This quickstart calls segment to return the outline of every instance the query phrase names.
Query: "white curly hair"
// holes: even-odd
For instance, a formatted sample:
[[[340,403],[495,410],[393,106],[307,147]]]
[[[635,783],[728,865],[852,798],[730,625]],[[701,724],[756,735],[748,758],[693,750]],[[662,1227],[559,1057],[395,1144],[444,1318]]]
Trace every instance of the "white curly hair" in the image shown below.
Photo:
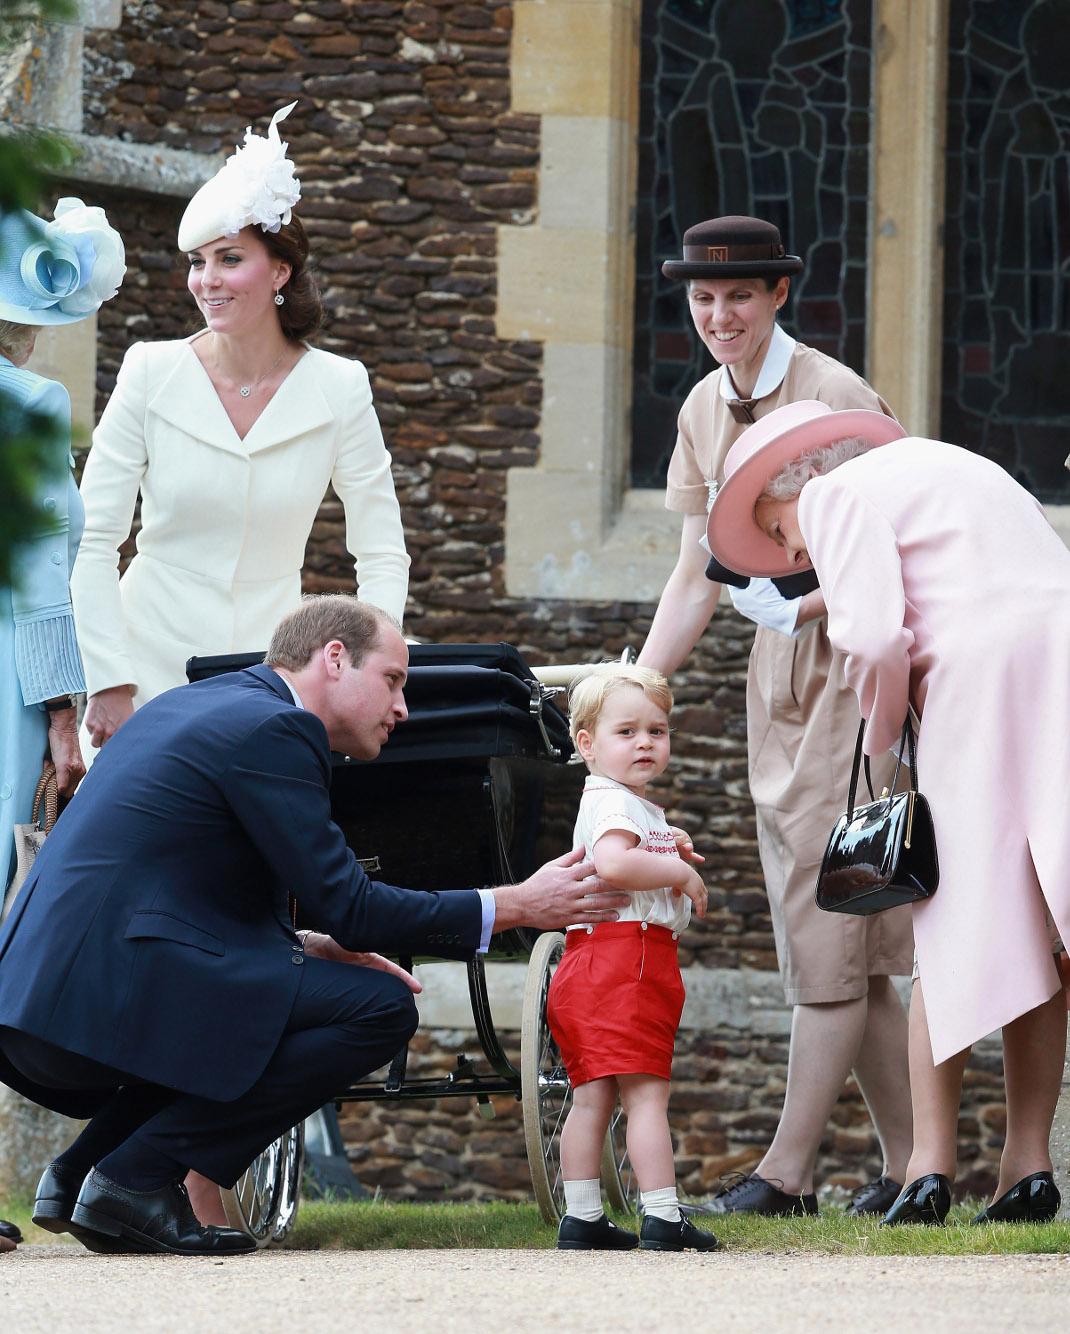
[[[839,466],[867,452],[874,447],[872,442],[860,437],[850,437],[835,441],[789,461],[768,481],[758,500],[790,501],[798,496],[806,483],[813,478],[826,475]]]

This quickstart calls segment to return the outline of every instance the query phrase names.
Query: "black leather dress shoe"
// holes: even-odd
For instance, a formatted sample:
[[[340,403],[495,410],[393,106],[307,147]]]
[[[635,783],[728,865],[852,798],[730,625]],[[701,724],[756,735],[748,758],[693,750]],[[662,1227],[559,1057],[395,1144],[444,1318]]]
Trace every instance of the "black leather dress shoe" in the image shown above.
[[[973,1224],[1004,1222],[1042,1223],[1051,1221],[1057,1214],[1061,1201],[1060,1193],[1055,1185],[1052,1173],[1047,1171],[1031,1174],[1019,1182],[971,1220]]]
[[[845,1211],[847,1215],[856,1217],[883,1214],[893,1205],[903,1189],[902,1184],[883,1174],[882,1176],[863,1185],[855,1194]]]
[[[713,1198],[699,1205],[686,1206],[686,1213],[702,1213],[716,1215],[731,1213],[748,1213],[771,1216],[817,1215],[818,1208],[815,1194],[791,1195],[783,1191],[778,1185],[755,1174],[743,1177],[719,1191]]]
[[[20,1229],[15,1224],[5,1220],[0,1219],[0,1236],[16,1244],[21,1243],[23,1239]]]
[[[88,1249],[96,1253],[129,1253],[135,1250],[120,1239],[89,1231],[72,1222],[71,1218],[84,1177],[82,1173],[54,1163],[45,1170],[38,1184],[31,1220],[36,1226],[56,1234],[71,1233]]]
[[[951,1184],[948,1178],[941,1174],[928,1174],[908,1184],[883,1218],[882,1226],[891,1226],[905,1224],[943,1225],[951,1203]]]
[[[709,1252],[721,1249],[720,1243],[714,1235],[699,1229],[685,1216],[677,1222],[671,1222],[652,1216],[645,1216],[642,1222],[638,1248],[645,1250],[679,1252],[686,1250]]]
[[[556,1247],[560,1249],[593,1250],[633,1250],[638,1244],[638,1238],[632,1233],[617,1226],[603,1214],[600,1219],[593,1221],[583,1220],[567,1214],[560,1221]]]
[[[184,1186],[176,1183],[154,1191],[142,1192],[126,1189],[93,1168],[82,1186],[72,1213],[72,1223],[97,1234],[122,1241],[139,1251],[189,1255],[228,1255],[248,1253],[256,1249],[253,1239],[240,1230],[201,1225],[195,1216]]]

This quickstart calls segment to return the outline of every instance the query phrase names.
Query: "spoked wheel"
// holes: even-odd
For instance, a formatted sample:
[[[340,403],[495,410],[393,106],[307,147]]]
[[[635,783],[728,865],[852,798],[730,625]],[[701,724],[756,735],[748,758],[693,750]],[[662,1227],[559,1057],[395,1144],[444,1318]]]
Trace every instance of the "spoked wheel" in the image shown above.
[[[281,1243],[293,1228],[297,1215],[304,1154],[304,1124],[302,1121],[273,1143],[255,1159],[232,1189],[220,1191],[229,1225],[248,1234],[260,1248]]]
[[[572,1101],[572,1090],[560,1053],[547,1025],[546,1004],[550,981],[563,953],[565,939],[562,933],[550,932],[540,935],[531,953],[527,970],[522,1015],[521,1044],[521,1089],[527,1156],[535,1197],[544,1221],[555,1224],[563,1213],[564,1197],[560,1157],[560,1134]]]
[[[600,1173],[601,1183],[610,1207],[623,1213],[634,1214],[638,1210],[639,1187],[628,1156],[625,1134],[626,1123],[622,1107],[619,1101],[614,1109],[604,1142]]]

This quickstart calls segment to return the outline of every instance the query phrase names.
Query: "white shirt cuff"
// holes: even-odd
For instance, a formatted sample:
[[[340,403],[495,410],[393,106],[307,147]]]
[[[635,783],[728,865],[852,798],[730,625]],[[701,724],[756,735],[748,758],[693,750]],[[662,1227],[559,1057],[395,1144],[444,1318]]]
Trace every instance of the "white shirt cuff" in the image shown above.
[[[496,906],[493,891],[489,889],[479,889],[478,892],[481,900],[482,922],[480,942],[478,952],[483,954],[488,951],[491,937],[493,933],[496,913]]]

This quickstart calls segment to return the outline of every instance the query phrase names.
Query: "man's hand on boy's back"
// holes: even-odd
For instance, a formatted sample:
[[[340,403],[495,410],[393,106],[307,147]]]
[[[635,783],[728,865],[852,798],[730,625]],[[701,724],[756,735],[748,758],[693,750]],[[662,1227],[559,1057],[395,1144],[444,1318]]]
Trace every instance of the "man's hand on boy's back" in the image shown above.
[[[629,904],[629,896],[610,885],[596,875],[594,863],[585,857],[581,847],[545,864],[522,884],[498,887],[493,890],[495,902],[494,932],[520,925],[526,925],[546,930],[562,928],[573,923],[592,923],[617,920],[619,909]]]

